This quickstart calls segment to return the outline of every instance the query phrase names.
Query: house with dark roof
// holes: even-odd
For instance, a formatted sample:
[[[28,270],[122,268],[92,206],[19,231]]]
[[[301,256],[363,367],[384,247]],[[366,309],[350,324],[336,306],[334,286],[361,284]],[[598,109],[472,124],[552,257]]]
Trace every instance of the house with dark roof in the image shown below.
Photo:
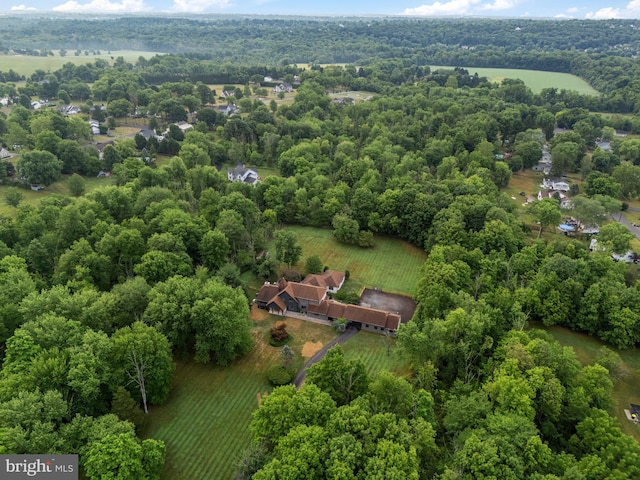
[[[276,283],[265,283],[256,296],[256,302],[259,308],[267,310],[273,314],[285,316],[289,312],[300,313],[312,318],[331,321],[342,318],[355,324],[358,328],[378,333],[395,332],[401,323],[401,318],[399,314],[357,305],[346,304],[332,300],[327,296],[328,288],[335,288],[336,292],[344,282],[344,273],[328,270],[320,275],[308,275],[302,283],[288,282],[283,278]]]
[[[228,169],[228,180],[233,182],[236,181],[250,184],[255,185],[258,181],[258,174],[255,170],[245,167],[243,163],[239,162],[236,167],[232,169]]]

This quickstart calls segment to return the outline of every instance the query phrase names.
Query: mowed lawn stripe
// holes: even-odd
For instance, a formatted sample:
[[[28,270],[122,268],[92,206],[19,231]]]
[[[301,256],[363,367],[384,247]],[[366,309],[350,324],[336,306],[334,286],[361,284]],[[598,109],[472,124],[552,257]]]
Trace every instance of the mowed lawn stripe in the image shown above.
[[[309,227],[289,226],[285,228],[294,232],[303,250],[302,258],[297,266],[298,271],[303,271],[306,258],[313,255],[318,255],[324,264],[333,269],[344,271],[349,270],[351,279],[359,284],[371,287],[378,287],[384,291],[411,295],[415,293],[420,275],[420,267],[426,260],[427,254],[421,249],[401,240],[380,236],[375,236],[375,245],[371,248],[362,248],[357,246],[341,244],[333,236],[331,230]]]
[[[345,358],[349,360],[358,359],[362,360],[365,365],[370,376],[373,377],[379,372],[383,370],[391,371],[399,375],[409,374],[409,362],[403,359],[396,347],[396,339],[386,339],[383,335],[362,331],[350,339],[342,346],[345,353]],[[391,342],[390,348],[387,345],[387,341]]]

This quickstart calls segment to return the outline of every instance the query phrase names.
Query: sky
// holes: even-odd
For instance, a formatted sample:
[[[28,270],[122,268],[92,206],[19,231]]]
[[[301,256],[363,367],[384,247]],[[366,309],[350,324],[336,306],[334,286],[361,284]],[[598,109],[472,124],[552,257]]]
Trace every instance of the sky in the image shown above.
[[[640,0],[567,0],[559,2],[552,0],[399,0],[393,3],[386,0],[328,0],[318,1],[290,0],[1,0],[0,11],[21,12],[44,12],[48,11],[93,14],[160,13],[208,13],[282,15],[396,15],[438,17],[442,16],[525,17],[608,19],[615,18],[640,18]]]

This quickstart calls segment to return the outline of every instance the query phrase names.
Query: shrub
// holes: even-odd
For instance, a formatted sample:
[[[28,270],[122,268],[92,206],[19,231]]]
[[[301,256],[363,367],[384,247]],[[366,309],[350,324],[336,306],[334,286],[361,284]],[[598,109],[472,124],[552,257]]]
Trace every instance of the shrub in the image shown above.
[[[289,334],[286,330],[286,323],[281,321],[282,322],[277,322],[275,326],[271,328],[270,333],[271,336],[270,343],[273,346],[281,346],[288,342],[289,338]]]
[[[341,333],[345,332],[347,327],[349,323],[349,321],[343,318],[339,318],[334,320],[332,324],[337,333]]]
[[[283,366],[279,365],[275,365],[269,369],[267,373],[269,381],[275,386],[284,385],[290,383],[293,378],[293,374],[291,370]]]

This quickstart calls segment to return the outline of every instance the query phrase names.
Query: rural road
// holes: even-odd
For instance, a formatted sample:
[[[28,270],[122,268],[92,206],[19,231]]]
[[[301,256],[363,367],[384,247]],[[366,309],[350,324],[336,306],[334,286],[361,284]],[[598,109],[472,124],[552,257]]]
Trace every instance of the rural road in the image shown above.
[[[306,369],[312,365],[320,361],[325,355],[330,348],[337,344],[342,344],[359,332],[359,330],[349,325],[344,332],[326,345],[320,350],[307,360],[296,376],[293,383],[299,389],[306,377]]]
[[[640,241],[640,227],[635,226],[627,220],[624,216],[618,215],[613,215],[612,213],[611,218],[619,223],[626,226],[632,234],[633,233]],[[635,209],[632,211],[640,211],[640,209]]]

